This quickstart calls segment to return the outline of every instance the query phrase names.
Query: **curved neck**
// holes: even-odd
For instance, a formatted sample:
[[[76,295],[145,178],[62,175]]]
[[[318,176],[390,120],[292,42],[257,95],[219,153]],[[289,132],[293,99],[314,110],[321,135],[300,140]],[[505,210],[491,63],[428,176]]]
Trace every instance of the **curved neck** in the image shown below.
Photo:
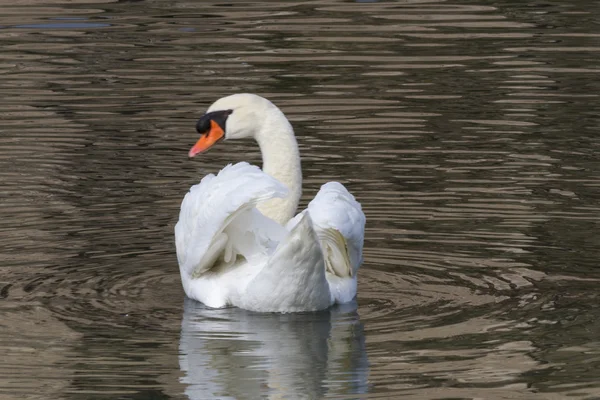
[[[302,191],[302,175],[300,157],[298,147],[292,126],[284,115],[277,107],[273,106],[269,111],[262,124],[262,129],[254,136],[261,150],[263,162],[263,171],[285,185],[289,190],[288,197],[281,199],[273,199],[259,204],[257,208],[266,216],[283,225],[289,221],[295,214]]]

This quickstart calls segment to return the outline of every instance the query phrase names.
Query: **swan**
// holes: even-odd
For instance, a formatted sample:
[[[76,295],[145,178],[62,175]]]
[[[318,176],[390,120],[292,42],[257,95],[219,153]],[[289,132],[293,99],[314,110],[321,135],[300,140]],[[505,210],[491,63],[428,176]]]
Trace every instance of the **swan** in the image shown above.
[[[323,310],[336,303],[341,304],[354,300],[357,288],[357,271],[363,260],[362,253],[364,238],[365,216],[360,205],[341,183],[332,182],[325,183],[305,210],[294,217],[302,191],[302,175],[299,151],[292,126],[281,110],[267,99],[253,94],[234,94],[215,101],[195,125],[201,137],[189,151],[190,158],[206,151],[222,140],[252,138],[259,144],[263,161],[262,169],[244,162],[226,165],[217,175],[209,174],[191,188],[182,201],[178,222],[175,226],[175,243],[182,284],[187,296],[212,308],[235,307],[258,312],[294,312]]]

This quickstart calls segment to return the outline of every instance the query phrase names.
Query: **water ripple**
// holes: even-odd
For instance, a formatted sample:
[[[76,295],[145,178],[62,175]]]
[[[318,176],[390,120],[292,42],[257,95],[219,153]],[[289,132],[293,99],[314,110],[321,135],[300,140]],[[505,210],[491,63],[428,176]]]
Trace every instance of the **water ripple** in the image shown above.
[[[0,395],[22,398],[202,398],[207,391],[222,397],[277,397],[303,390],[314,397],[435,398],[597,398],[598,258],[598,133],[597,26],[588,3],[563,2],[534,6],[502,1],[490,5],[416,1],[394,2],[153,2],[140,9],[140,2],[70,1],[33,2],[4,7],[0,22],[0,91],[0,197],[2,204],[0,247],[0,343],[6,356],[0,364]],[[295,127],[303,159],[304,207],[325,180],[339,180],[358,196],[368,217],[367,232],[357,303],[320,314],[291,316],[255,315],[237,310],[212,310],[184,301],[175,257],[172,232],[186,188],[228,163],[245,160],[260,165],[259,149],[251,143],[228,143],[194,161],[185,157],[195,138],[194,121],[218,96],[239,91],[263,94],[281,107]]]

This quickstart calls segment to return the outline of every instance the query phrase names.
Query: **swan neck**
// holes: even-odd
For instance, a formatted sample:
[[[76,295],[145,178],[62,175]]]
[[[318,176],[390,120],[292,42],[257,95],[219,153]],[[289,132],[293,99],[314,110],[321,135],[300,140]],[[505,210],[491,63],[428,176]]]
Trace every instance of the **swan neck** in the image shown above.
[[[281,224],[285,224],[295,215],[301,194],[302,178],[299,150],[292,126],[284,115],[278,108],[274,107],[268,112],[261,129],[255,137],[261,151],[263,163],[263,171],[283,184],[288,188],[289,192],[286,198],[280,199],[273,199],[259,204],[258,209],[265,215]]]

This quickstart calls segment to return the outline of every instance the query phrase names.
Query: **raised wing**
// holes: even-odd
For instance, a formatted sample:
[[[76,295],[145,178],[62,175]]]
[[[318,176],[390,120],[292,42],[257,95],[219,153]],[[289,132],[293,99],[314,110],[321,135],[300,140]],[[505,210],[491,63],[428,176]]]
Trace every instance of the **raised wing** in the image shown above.
[[[305,212],[309,213],[315,229],[321,243],[329,283],[337,302],[342,303],[349,301],[353,298],[356,292],[356,273],[363,260],[362,253],[364,238],[364,231],[366,219],[360,205],[341,183],[335,182],[330,182],[323,185],[317,195],[309,204]]]
[[[248,262],[262,253],[272,251],[285,232],[283,227],[259,213],[254,207],[258,202],[275,197],[284,197],[287,193],[286,187],[276,180],[263,172],[257,167],[244,162],[228,165],[216,175],[211,174],[204,177],[199,184],[192,186],[182,202],[179,220],[175,227],[175,232],[177,255],[181,271],[188,278],[197,277],[214,268],[225,268],[234,264],[238,255],[242,255]]]

